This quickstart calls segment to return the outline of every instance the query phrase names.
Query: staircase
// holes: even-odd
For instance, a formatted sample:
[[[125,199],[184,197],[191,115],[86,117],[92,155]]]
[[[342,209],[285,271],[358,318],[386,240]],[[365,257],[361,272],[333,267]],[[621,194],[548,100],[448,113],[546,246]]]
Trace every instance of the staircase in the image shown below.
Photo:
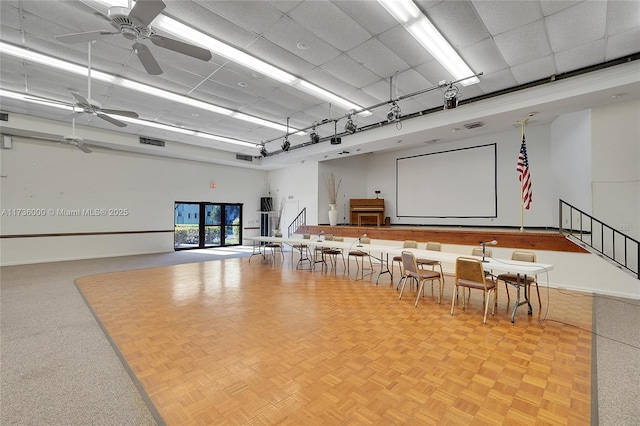
[[[621,232],[560,199],[559,204],[559,231],[564,234],[570,239],[611,262],[640,280],[640,242]],[[569,228],[563,228],[564,223],[570,224]]]

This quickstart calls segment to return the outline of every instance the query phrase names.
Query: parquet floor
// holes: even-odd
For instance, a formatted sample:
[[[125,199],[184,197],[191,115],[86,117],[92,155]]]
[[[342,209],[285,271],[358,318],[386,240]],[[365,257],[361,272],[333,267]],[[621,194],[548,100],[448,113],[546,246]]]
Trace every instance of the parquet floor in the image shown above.
[[[340,269],[336,272],[297,270],[290,267],[288,253],[284,263],[268,264],[257,258],[232,259],[99,275],[77,280],[78,286],[168,425],[321,425],[540,424],[590,424],[591,348],[591,331],[591,299],[577,293],[541,288],[543,312],[539,311],[535,294],[532,317],[521,306],[512,325],[504,287],[500,287],[498,311],[482,325],[482,292],[472,294],[466,312],[458,304],[454,317],[450,312],[453,277],[447,277],[442,306],[430,289],[417,308],[413,306],[415,290],[399,301],[397,291],[390,286],[387,274],[376,287],[375,279],[351,280]],[[565,322],[540,321],[548,307],[547,318]]]

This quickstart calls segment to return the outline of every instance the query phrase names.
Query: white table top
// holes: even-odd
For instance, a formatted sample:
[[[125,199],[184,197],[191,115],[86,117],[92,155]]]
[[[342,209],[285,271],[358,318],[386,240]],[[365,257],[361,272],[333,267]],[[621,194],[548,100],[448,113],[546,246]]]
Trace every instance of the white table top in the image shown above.
[[[301,244],[316,247],[323,247],[336,248],[346,250],[357,250],[395,256],[400,254],[404,251],[410,251],[418,258],[426,258],[446,263],[455,264],[457,257],[481,258],[477,256],[464,255],[456,253],[418,249],[411,249],[387,245],[377,244],[358,244],[356,240],[349,242],[344,242],[319,240],[318,237],[309,239],[276,237],[256,236],[258,237],[245,237],[245,240],[277,243],[281,243],[289,245],[299,245]],[[541,274],[554,268],[551,264],[534,263],[487,257],[485,259],[487,262],[483,264],[485,270],[489,270],[499,273],[514,273],[530,276]]]

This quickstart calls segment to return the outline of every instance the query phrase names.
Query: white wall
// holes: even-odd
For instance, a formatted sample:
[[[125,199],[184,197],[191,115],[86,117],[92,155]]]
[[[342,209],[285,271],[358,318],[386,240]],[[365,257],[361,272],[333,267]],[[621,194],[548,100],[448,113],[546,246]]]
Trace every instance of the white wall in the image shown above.
[[[257,214],[260,199],[267,191],[267,172],[179,160],[174,160],[96,149],[92,154],[85,154],[70,146],[17,137],[13,137],[13,149],[2,149],[2,169],[0,206],[4,213],[0,218],[0,232],[4,235],[169,230],[173,229],[175,201],[205,201],[243,203],[244,226],[259,225]],[[2,265],[173,251],[173,233],[156,233],[8,239],[0,239],[0,261]],[[124,216],[65,216],[52,212],[58,209],[118,209]],[[11,209],[45,209],[45,216],[19,216],[11,214]],[[215,189],[209,188],[212,181],[217,185]]]
[[[610,226],[640,240],[640,100],[635,100],[592,109],[592,158],[591,169],[592,173],[593,215]],[[629,230],[622,230],[626,226]]]
[[[551,133],[552,137],[550,162],[554,185],[555,199],[561,199],[588,214],[592,214],[591,169],[592,160],[591,155],[591,110],[566,114],[556,119],[551,126]],[[564,218],[565,222],[562,227],[569,227],[568,218]],[[556,216],[555,226],[559,226]]]
[[[360,197],[365,198],[375,190],[381,190],[381,194],[385,199],[386,215],[390,217],[392,224],[410,224],[489,226],[520,226],[520,185],[516,171],[516,167],[521,141],[520,129],[514,129],[513,131],[465,139],[454,142],[426,144],[422,147],[388,153],[375,154],[368,157],[366,182],[367,188]],[[497,189],[498,211],[497,218],[397,218],[395,199],[396,195],[396,159],[400,157],[445,151],[453,149],[478,146],[490,143],[497,143]],[[549,173],[550,139],[550,125],[527,127],[526,138],[533,192],[533,200],[530,210],[524,211],[524,227],[551,227],[557,212],[557,200],[554,196],[552,179]],[[425,181],[421,183],[424,189],[415,197],[430,197],[429,187],[439,183]],[[415,179],[419,181],[424,172],[420,170],[414,170]],[[469,191],[473,191],[474,182],[459,182],[469,187]],[[434,199],[433,202],[445,203],[448,201]],[[455,164],[450,165],[455,168]]]

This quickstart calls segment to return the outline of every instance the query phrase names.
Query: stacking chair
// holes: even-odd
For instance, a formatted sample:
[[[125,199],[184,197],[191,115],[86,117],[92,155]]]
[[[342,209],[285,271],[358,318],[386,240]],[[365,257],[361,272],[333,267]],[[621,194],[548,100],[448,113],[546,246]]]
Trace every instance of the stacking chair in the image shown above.
[[[284,261],[284,255],[282,245],[281,243],[273,242],[269,243],[267,243],[263,246],[264,250],[264,254],[266,257],[267,251],[267,250],[271,251],[271,254],[274,262],[275,262],[275,258],[278,253],[279,252],[282,258],[283,263]],[[282,237],[282,233],[278,232],[277,231],[274,235],[274,236],[280,238]]]
[[[418,266],[422,268],[426,266],[431,266],[431,270],[435,270],[435,266],[438,266],[440,270],[440,274],[444,277],[441,262],[436,260],[425,258],[418,258],[417,261]],[[425,249],[432,251],[441,251],[441,243],[437,242],[427,242]]]
[[[439,292],[438,303],[441,303],[444,283],[443,275],[433,270],[429,270],[419,269],[417,263],[415,256],[412,252],[407,251],[403,251],[401,255],[403,272],[402,285],[399,296],[401,300],[407,279],[415,280],[419,283],[416,300],[414,306],[417,307],[420,297],[421,291],[424,296],[424,285],[425,281],[431,281],[432,285],[434,280],[438,280],[439,284]]]
[[[475,247],[477,248],[473,248],[472,253],[473,256],[477,256],[482,258],[483,254],[482,249],[481,247]],[[492,254],[492,250],[489,248],[485,248],[484,258],[489,258],[493,257]],[[493,275],[491,271],[486,271],[485,269],[485,275],[490,278],[494,276]],[[498,289],[496,286],[496,291],[495,304],[497,307]]]
[[[337,265],[337,256],[341,256],[343,262],[343,266],[346,270],[346,264],[344,256],[343,250],[339,248],[333,248],[325,247],[322,254],[330,259],[331,264],[334,269]],[[343,242],[345,238],[341,237],[335,236],[331,239],[336,242]]]
[[[454,307],[457,297],[459,287],[482,290],[484,303],[484,316],[483,323],[486,324],[486,320],[488,309],[490,302],[488,293],[492,293],[495,301],[496,295],[496,281],[492,278],[486,276],[484,271],[482,261],[475,258],[465,257],[458,257],[456,260],[455,281],[451,309],[451,315],[454,315]],[[463,309],[466,309],[466,297],[463,297]],[[495,312],[495,304],[492,308],[492,316]]]
[[[401,277],[396,288],[397,289],[404,276],[403,274],[402,259],[402,255],[397,255],[399,256],[394,256],[392,259],[392,277],[395,264],[397,263],[399,269],[401,273]],[[416,241],[410,240],[405,240],[403,244],[403,248],[418,248],[418,245]],[[393,280],[392,279],[391,284],[392,285],[393,284]]]
[[[291,258],[291,262],[293,265],[293,259],[294,251],[296,251],[301,255],[296,266],[297,270],[305,260],[311,262],[311,256],[310,252],[309,245],[301,243],[302,244],[296,244],[292,245]],[[303,234],[303,239],[310,240],[311,235],[307,233]]]
[[[536,263],[536,253],[525,251],[513,251],[512,253],[511,260]],[[498,276],[496,281],[504,281],[508,300],[510,299],[508,283],[514,284],[514,285],[518,283],[518,274],[505,273]],[[538,284],[537,281],[537,276],[526,276],[526,283],[529,296],[530,293],[531,284],[535,284],[540,308],[542,307]],[[520,280],[524,280],[524,276],[520,276]]]
[[[323,267],[327,266],[325,256],[325,251],[329,249],[328,248],[323,246],[319,245],[315,247],[314,252],[314,264],[318,263],[322,263]],[[335,237],[331,234],[325,234],[324,237],[324,241],[333,241]]]
[[[352,256],[355,259],[357,267],[356,273],[356,277],[358,270],[362,269],[362,278],[364,277],[364,259],[368,258],[370,264],[370,268],[373,269],[370,253],[366,251],[357,249],[355,250],[350,250],[348,254],[348,259],[349,261],[347,265],[347,269],[349,274],[350,264],[350,260]],[[367,237],[360,237],[360,243],[364,245],[366,244],[370,244],[370,239]],[[358,259],[360,259],[362,264],[362,268],[361,269],[360,263]]]

